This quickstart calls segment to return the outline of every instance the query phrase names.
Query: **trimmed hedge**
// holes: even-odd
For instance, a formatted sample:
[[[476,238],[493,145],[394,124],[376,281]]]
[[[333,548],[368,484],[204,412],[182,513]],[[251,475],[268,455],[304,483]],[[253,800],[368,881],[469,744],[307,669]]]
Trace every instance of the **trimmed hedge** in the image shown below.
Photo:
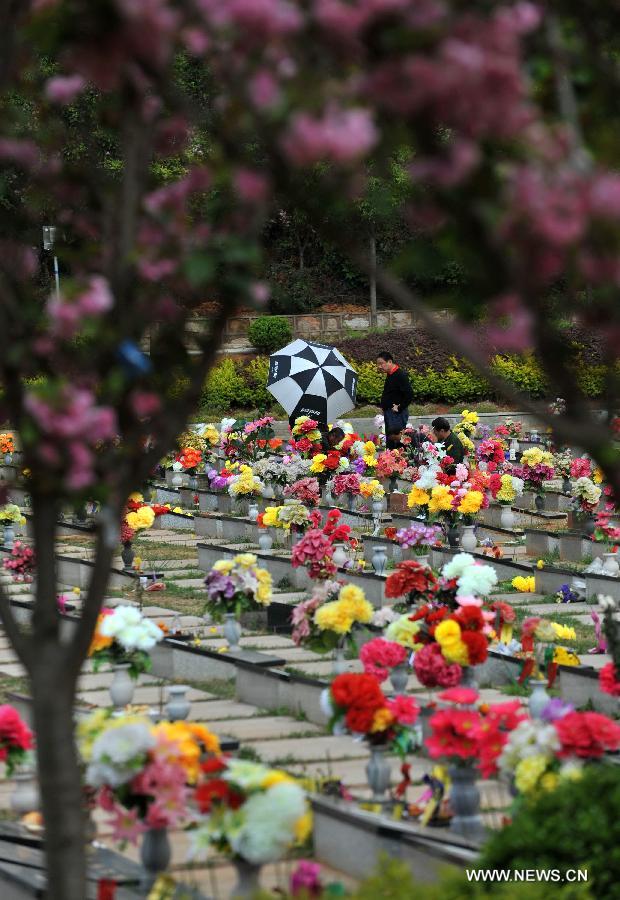
[[[202,394],[202,407],[213,412],[225,412],[243,407],[260,408],[276,406],[275,400],[266,388],[269,365],[268,357],[258,356],[246,364],[226,358],[211,370]],[[498,399],[486,381],[470,366],[454,358],[446,357],[446,368],[440,370],[431,366],[422,369],[415,367],[409,371],[415,402],[422,403],[456,404]],[[492,367],[525,393],[534,398],[546,397],[547,385],[539,365],[533,357],[496,356],[492,361]],[[380,400],[385,376],[378,371],[374,362],[360,361],[350,358],[350,362],[358,372],[358,403],[376,405]],[[580,360],[576,370],[577,378],[585,396],[594,399],[602,395],[604,383],[604,367],[588,365]]]
[[[274,352],[289,343],[292,338],[292,329],[287,319],[281,316],[261,316],[252,322],[248,331],[248,338],[250,342],[259,352],[269,354]]]

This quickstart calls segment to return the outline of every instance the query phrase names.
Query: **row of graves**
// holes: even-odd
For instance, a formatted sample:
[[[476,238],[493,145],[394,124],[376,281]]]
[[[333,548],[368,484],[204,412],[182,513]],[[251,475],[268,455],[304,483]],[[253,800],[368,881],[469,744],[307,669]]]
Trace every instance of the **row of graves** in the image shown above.
[[[112,880],[131,896],[196,896],[251,896],[257,887],[320,896],[346,893],[376,869],[385,853],[406,863],[417,885],[436,882],[444,868],[474,867],[524,804],[573,785],[619,757],[618,682],[614,663],[620,584],[615,542],[620,536],[615,500],[591,459],[503,416],[484,427],[466,410],[456,428],[467,454],[458,465],[424,430],[406,430],[400,450],[386,450],[382,434],[358,435],[344,422],[345,441],[324,453],[315,421],[300,418],[290,439],[276,437],[272,418],[199,426],[179,437],[178,448],[128,500],[108,594],[81,679],[75,713],[92,829],[88,836],[99,881]],[[1,638],[0,664],[11,736],[0,803],[8,810],[3,842],[29,835],[21,850],[42,860],[28,684],[7,640]],[[4,531],[2,578],[22,622],[29,622],[36,578],[27,482],[10,434],[0,436],[10,500],[0,511]],[[90,579],[97,505],[67,513],[58,524],[59,615],[71,630]],[[16,864],[0,863],[0,875],[33,897],[32,877]]]

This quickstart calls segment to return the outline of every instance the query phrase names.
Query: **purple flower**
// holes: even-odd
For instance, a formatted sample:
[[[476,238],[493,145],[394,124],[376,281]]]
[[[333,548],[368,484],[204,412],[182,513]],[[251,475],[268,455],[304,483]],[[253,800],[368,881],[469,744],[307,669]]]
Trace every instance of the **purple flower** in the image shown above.
[[[574,712],[575,708],[572,704],[566,702],[560,698],[552,698],[547,704],[541,712],[541,719],[548,723],[552,723],[557,720],[562,718],[569,713]]]
[[[439,526],[415,522],[406,528],[399,530],[396,535],[395,539],[401,546],[406,548],[418,546],[428,546],[436,544],[441,539],[442,531]]]
[[[220,598],[231,599],[234,595],[236,591],[236,585],[232,578],[217,572],[211,572],[205,579],[205,583],[209,597],[212,599],[216,599]]]

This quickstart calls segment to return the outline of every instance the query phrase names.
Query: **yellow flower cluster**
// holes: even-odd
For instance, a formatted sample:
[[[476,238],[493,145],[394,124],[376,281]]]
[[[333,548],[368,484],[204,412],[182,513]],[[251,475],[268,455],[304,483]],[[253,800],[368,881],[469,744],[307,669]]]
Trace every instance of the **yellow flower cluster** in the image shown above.
[[[381,707],[375,712],[371,728],[371,733],[383,732],[388,730],[394,721],[394,716],[387,707]]]
[[[188,430],[180,435],[177,441],[178,447],[182,449],[187,448],[191,448],[201,452],[202,453],[206,448],[206,442],[204,436],[194,431]]]
[[[279,512],[282,506],[269,506],[265,508],[262,519],[264,527],[276,527],[274,528],[282,527],[282,523],[279,519]]]
[[[603,473],[601,469],[596,466],[593,471],[592,478],[593,482],[598,485],[602,483],[603,479]]]
[[[434,513],[451,510],[453,498],[449,488],[445,485],[438,485],[432,489],[431,496],[428,505],[429,512]]]
[[[359,588],[353,585],[346,585],[341,589],[337,600],[325,604],[317,609],[314,616],[314,622],[321,631],[333,631],[338,634],[346,634],[350,632],[354,624],[358,623],[367,624],[373,619],[373,607],[365,598],[364,592]]]
[[[216,427],[212,424],[206,424],[202,430],[201,436],[206,442],[212,446],[215,446],[219,442],[220,436],[218,431]]]
[[[420,649],[422,645],[417,643],[416,639],[421,627],[419,621],[412,621],[407,613],[390,624],[386,630],[385,635],[387,639],[398,643],[407,648],[414,650]]]
[[[234,495],[242,495],[259,493],[261,488],[260,482],[253,474],[251,467],[247,465],[243,465],[240,467],[238,480],[234,481],[230,487],[230,492]]]
[[[309,471],[315,474],[319,474],[325,472],[325,462],[327,459],[327,455],[322,453],[317,453],[313,458],[310,466]]]
[[[144,506],[135,511],[128,512],[125,518],[127,525],[135,531],[144,530],[150,528],[153,524],[155,517],[153,509],[149,506]]]
[[[517,576],[510,581],[512,585],[518,592],[535,592],[535,576]]]
[[[161,754],[171,762],[177,762],[185,769],[188,783],[194,784],[199,776],[201,758],[204,753],[217,754],[221,751],[218,738],[203,725],[196,723],[178,721],[176,722],[162,722],[156,725],[152,730],[153,735],[161,746],[168,746],[169,750]]]
[[[425,506],[429,503],[430,497],[429,493],[421,488],[414,485],[408,495],[407,504],[409,508],[412,508],[421,506]]]
[[[574,628],[567,626],[554,622],[551,623],[556,638],[563,640],[576,640],[576,633]]]
[[[479,512],[484,500],[484,495],[479,491],[475,490],[471,490],[462,498],[458,508],[459,512],[465,515],[471,515]]]
[[[318,429],[314,429],[304,434],[302,433],[301,428],[302,425],[309,420],[309,416],[301,416],[296,419],[292,431],[293,435],[296,437],[302,436],[307,438],[312,442],[316,442],[321,440],[321,434]]]
[[[513,485],[512,477],[507,474],[501,475],[501,486],[495,498],[501,503],[512,503],[516,496],[516,492]]]
[[[377,479],[372,479],[368,480],[362,480],[360,483],[360,492],[361,496],[367,499],[379,500],[385,496],[385,490]]]
[[[533,447],[524,451],[521,457],[521,465],[526,465],[532,467],[542,464],[553,467],[554,461],[553,454],[538,447]]]
[[[539,786],[540,779],[546,772],[548,767],[549,759],[545,754],[535,754],[522,759],[517,765],[515,771],[515,786],[520,793],[527,794],[534,792]]]
[[[445,660],[449,663],[457,663],[461,665],[469,665],[469,655],[467,645],[462,641],[460,625],[453,620],[447,619],[439,623],[435,630],[435,638],[441,649],[442,654]]]
[[[376,467],[377,463],[376,454],[376,445],[371,441],[366,441],[363,446],[363,452],[362,457],[366,465],[370,467]]]
[[[569,666],[576,666],[580,665],[580,660],[577,654],[563,647],[557,647],[554,652],[553,661],[554,662],[560,665]]]

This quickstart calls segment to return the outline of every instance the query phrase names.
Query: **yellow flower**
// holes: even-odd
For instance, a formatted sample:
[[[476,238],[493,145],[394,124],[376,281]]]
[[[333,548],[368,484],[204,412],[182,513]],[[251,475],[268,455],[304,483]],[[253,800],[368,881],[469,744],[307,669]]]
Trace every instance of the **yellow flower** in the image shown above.
[[[442,654],[445,660],[449,663],[456,663],[462,666],[466,666],[469,665],[469,653],[467,645],[460,639],[456,644],[445,645],[441,645]]]
[[[542,464],[552,467],[554,462],[553,455],[548,451],[543,450],[538,447],[533,447],[524,451],[521,458],[521,465],[527,465],[533,467],[537,465]]]
[[[268,508],[267,506],[263,515],[263,525],[266,527],[278,527],[278,514],[281,507],[277,506],[269,506]]]
[[[146,506],[135,511],[129,512],[125,516],[127,525],[135,531],[146,529],[152,527],[155,517],[152,507]]]
[[[142,503],[144,499],[142,494],[138,492],[134,492],[130,494],[128,499],[132,501],[138,502]]]
[[[517,576],[511,580],[511,584],[518,592],[535,592],[535,576]]]
[[[376,445],[371,441],[366,441],[363,446],[365,454],[370,455],[375,455],[376,451]]]
[[[234,564],[232,560],[218,560],[213,564],[212,569],[215,571],[225,575],[229,575],[233,568]]]
[[[540,787],[544,790],[549,792],[554,791],[557,787],[559,783],[559,776],[554,772],[548,772],[542,776],[540,780]]]
[[[595,484],[600,484],[603,480],[603,473],[600,468],[596,467],[593,472],[592,476],[592,480],[593,480]]]
[[[536,564],[537,569],[541,570],[543,569],[545,564],[543,560],[541,559],[539,559]]]
[[[517,765],[515,771],[515,783],[518,791],[526,794],[532,792],[537,788],[539,780],[546,770],[548,766],[548,758],[542,754],[535,754],[521,760]]]
[[[438,485],[432,489],[431,496],[428,506],[429,511],[435,513],[433,512],[447,511],[452,509],[452,496],[448,487],[444,485]]]
[[[435,630],[435,640],[439,643],[442,648],[457,645],[461,639],[461,629],[459,623],[453,620],[447,619],[438,624]]]
[[[574,628],[557,623],[553,622],[552,625],[554,631],[557,638],[565,640],[576,640],[576,633]]]
[[[317,609],[314,615],[314,622],[321,631],[329,630],[339,634],[346,634],[350,631],[353,624],[353,619],[344,606],[338,600],[325,604]]]
[[[410,508],[427,505],[430,499],[430,495],[424,490],[414,485],[409,493],[407,503],[408,507]]]
[[[244,568],[248,568],[256,564],[257,560],[256,554],[251,553],[240,553],[235,556],[233,561]]]
[[[164,758],[181,764],[185,769],[189,783],[195,783],[200,770],[200,761],[204,752],[213,753],[220,753],[219,740],[205,727],[196,723],[176,722],[161,722],[153,728],[154,737],[164,739],[159,745],[158,750]]]
[[[365,463],[368,467],[376,467],[377,463],[377,460],[375,456],[365,455],[364,454],[363,459]]]
[[[576,666],[580,665],[580,659],[574,652],[562,647],[557,647],[554,652],[553,661],[554,662],[560,665],[569,666]]]
[[[345,584],[340,590],[338,599],[352,603],[365,600],[365,595],[363,590],[354,584]]]
[[[106,727],[109,719],[112,713],[111,709],[102,708],[95,711],[86,717],[78,721],[76,731],[81,755],[86,762],[89,762],[92,754],[92,747],[95,741]]]
[[[483,494],[479,491],[471,490],[463,497],[458,507],[458,511],[466,515],[476,514],[481,508],[484,498]]]
[[[294,828],[296,844],[304,844],[307,840],[312,832],[312,828],[313,822],[312,813],[309,809],[305,814],[296,821]]]
[[[420,624],[409,619],[408,615],[404,615],[389,625],[385,633],[386,638],[410,649],[418,649],[418,645],[415,639],[420,630]]]
[[[461,415],[463,422],[470,424],[477,424],[479,420],[478,414],[475,412],[471,412],[466,409],[462,411]]]
[[[219,433],[215,426],[211,424],[207,424],[202,430],[201,437],[213,446],[218,443],[219,439]]]
[[[265,790],[280,783],[295,783],[295,779],[293,778],[285,772],[281,770],[272,769],[268,771],[261,783],[261,787]]]
[[[385,707],[382,707],[375,712],[371,728],[371,733],[382,732],[387,730],[393,722],[394,718],[390,710]]]
[[[314,473],[320,473],[324,472],[325,468],[324,464],[327,458],[326,454],[319,453],[314,456],[311,464],[309,470]]]
[[[367,498],[380,499],[385,495],[385,491],[379,481],[375,479],[370,480],[361,481],[360,486],[360,492],[363,497]]]

